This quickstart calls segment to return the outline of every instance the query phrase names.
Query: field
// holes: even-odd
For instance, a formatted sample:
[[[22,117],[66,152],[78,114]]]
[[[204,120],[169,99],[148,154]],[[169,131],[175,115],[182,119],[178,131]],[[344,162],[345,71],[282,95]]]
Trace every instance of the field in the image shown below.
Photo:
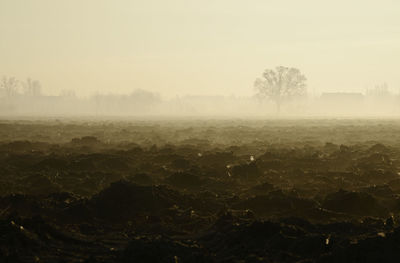
[[[0,120],[0,262],[320,262],[381,262],[400,257],[400,119],[384,119],[222,120],[189,119],[161,120],[97,119],[55,119],[17,120]]]

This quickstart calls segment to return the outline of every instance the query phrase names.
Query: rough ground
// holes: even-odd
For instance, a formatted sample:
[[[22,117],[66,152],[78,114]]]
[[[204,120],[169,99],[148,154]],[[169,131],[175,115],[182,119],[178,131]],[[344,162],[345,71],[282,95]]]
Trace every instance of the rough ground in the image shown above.
[[[253,121],[228,120],[170,121],[107,121],[62,120],[0,121],[0,262],[347,262],[396,262],[400,257],[400,120],[285,120]]]

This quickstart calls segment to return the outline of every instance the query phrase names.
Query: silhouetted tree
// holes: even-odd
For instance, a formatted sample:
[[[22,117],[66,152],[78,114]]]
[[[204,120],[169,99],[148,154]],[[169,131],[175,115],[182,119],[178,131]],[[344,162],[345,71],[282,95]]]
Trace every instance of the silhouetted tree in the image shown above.
[[[26,81],[27,82],[22,83],[22,84],[24,95],[34,97],[41,96],[41,85],[39,81],[28,78]]]
[[[19,84],[17,79],[13,77],[8,77],[4,76],[1,80],[0,83],[0,87],[3,89],[5,96],[9,98],[12,97],[16,96],[18,93],[18,84]]]
[[[152,93],[152,92],[140,89],[135,89],[129,96],[129,101],[133,104],[132,106],[137,110],[143,111],[147,111],[147,110],[161,101],[161,100],[158,94]]]
[[[289,99],[296,97],[304,96],[306,93],[306,77],[301,73],[299,69],[280,66],[275,69],[276,70],[266,69],[263,74],[261,78],[257,78],[254,85],[257,91],[257,95],[261,98],[267,98],[271,100],[276,103],[277,111],[279,114],[282,103]]]

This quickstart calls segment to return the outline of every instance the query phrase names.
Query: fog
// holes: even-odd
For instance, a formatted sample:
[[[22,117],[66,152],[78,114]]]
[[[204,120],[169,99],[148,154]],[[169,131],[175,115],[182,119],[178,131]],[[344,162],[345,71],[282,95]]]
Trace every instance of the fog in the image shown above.
[[[396,0],[301,0],[58,0],[0,0],[0,262],[180,262],[399,262],[400,256],[400,1]]]
[[[70,1],[29,0],[25,1],[3,0],[0,4],[0,31],[2,38],[0,45],[0,115],[5,116],[182,116],[268,118],[316,116],[398,116],[400,79],[398,74],[399,48],[399,3],[391,0],[377,1],[336,1],[329,4],[314,0],[296,1],[255,1],[250,4],[243,1],[191,1],[173,0],[166,2],[156,0],[146,1],[127,0],[111,1],[102,0]],[[278,81],[279,66],[292,71],[283,84]]]
[[[60,95],[52,96],[41,93],[39,88],[34,94],[31,90],[17,90],[8,94],[4,88],[0,90],[0,116],[7,116],[74,116],[111,117],[115,116],[130,117],[190,117],[194,116],[201,117],[234,118],[280,118],[313,117],[394,117],[400,116],[400,96],[385,89],[377,87],[364,93],[336,92],[330,92],[319,94],[309,94],[300,98],[293,98],[283,102],[279,110],[273,100],[267,98],[263,99],[259,98],[255,92],[253,96],[204,96],[199,95],[179,96],[172,98],[164,98],[158,94],[143,90],[137,89],[128,94],[97,94],[86,97],[79,97],[71,90],[63,91]]]

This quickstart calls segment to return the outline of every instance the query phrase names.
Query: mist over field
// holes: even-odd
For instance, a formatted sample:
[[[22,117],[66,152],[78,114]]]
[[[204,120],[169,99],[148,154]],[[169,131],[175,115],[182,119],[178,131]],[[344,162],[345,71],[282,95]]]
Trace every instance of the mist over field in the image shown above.
[[[387,90],[380,90],[376,88],[365,93],[333,92],[310,95],[300,98],[294,98],[282,105],[278,111],[274,101],[258,98],[256,94],[250,97],[226,96],[178,96],[168,99],[164,98],[158,94],[143,90],[135,90],[131,93],[126,95],[106,94],[99,94],[88,97],[78,97],[72,92],[55,96],[49,96],[41,94],[33,95],[21,93],[16,93],[12,96],[0,96],[0,116],[18,117],[27,116],[81,116],[130,117],[185,117],[195,116],[202,117],[246,118],[315,117],[395,117],[400,116],[400,96]]]
[[[285,263],[400,262],[400,1],[392,0],[323,1],[319,0],[202,0],[0,0],[0,262],[37,263],[69,262],[76,263],[220,263]]]

